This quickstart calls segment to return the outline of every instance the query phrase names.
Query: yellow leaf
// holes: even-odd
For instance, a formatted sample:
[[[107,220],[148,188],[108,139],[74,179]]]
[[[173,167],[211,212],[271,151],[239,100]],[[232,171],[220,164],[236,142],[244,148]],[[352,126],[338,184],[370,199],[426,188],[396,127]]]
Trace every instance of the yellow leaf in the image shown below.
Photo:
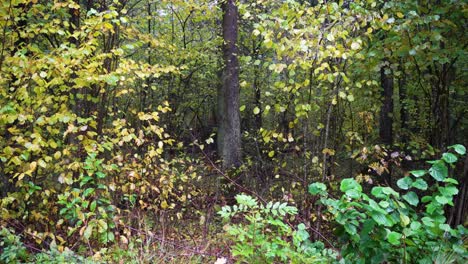
[[[335,153],[336,152],[332,149],[327,148],[323,149],[322,153],[325,154],[329,154],[327,155],[333,156]]]
[[[268,154],[268,155],[271,159],[275,154],[275,152],[274,151],[270,151]]]
[[[253,110],[253,113],[256,115],[260,113],[260,109],[257,107],[256,106]]]
[[[43,168],[46,168],[47,166],[46,162],[44,160],[40,159],[38,162],[38,165]]]
[[[31,171],[34,171],[35,170],[37,166],[37,162],[35,161],[34,161],[30,163],[29,167]]]

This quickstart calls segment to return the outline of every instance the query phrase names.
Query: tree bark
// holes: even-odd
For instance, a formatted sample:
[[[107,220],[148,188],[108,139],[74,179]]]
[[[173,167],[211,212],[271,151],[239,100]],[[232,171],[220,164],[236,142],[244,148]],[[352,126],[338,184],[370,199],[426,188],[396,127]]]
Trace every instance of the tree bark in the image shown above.
[[[222,83],[218,90],[218,116],[219,120],[218,129],[218,151],[223,161],[223,166],[225,169],[239,166],[241,159],[241,143],[240,122],[239,99],[239,67],[237,46],[236,46],[238,30],[238,9],[234,0],[227,0],[222,4],[223,16],[222,26],[224,43],[223,48],[223,52],[224,68],[222,76]]]
[[[384,64],[381,68],[381,77],[380,75],[382,91],[381,89],[382,100],[382,104],[380,113],[379,130],[380,140],[382,144],[386,145],[391,152],[391,146],[393,142],[393,92],[394,86],[393,77],[389,71],[391,71],[388,65],[388,60],[384,59]],[[390,158],[390,154],[385,158],[387,162],[387,170],[382,175],[382,179],[391,187],[392,174],[392,170],[391,165],[388,161]]]
[[[409,139],[409,127],[408,123],[409,119],[408,115],[407,96],[407,83],[406,79],[407,79],[406,73],[400,63],[400,67],[401,75],[398,80],[399,101],[400,107],[400,130],[401,128],[400,135],[400,141],[404,143],[407,143]]]
[[[449,132],[449,75],[451,72],[450,68],[451,66],[447,64],[443,64],[440,70],[436,72],[438,76],[432,87],[432,102],[431,100],[432,107],[433,123],[431,140],[431,144],[435,147],[441,152],[445,151],[449,140],[448,136]],[[436,64],[433,68],[437,69]]]
[[[391,69],[387,66],[383,66],[381,69],[381,76],[382,98],[382,104],[380,114],[379,132],[380,138],[382,143],[386,145],[391,145],[393,141],[393,116],[392,118],[393,112],[393,87],[394,89],[393,79],[391,75],[384,72]]]

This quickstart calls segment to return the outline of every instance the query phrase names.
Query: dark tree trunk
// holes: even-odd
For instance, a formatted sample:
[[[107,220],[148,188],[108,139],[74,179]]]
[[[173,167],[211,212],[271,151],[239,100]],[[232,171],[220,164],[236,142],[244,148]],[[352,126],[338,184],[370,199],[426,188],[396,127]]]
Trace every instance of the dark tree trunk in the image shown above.
[[[222,83],[218,91],[218,150],[223,162],[223,167],[226,168],[236,167],[240,165],[241,157],[241,142],[240,123],[239,100],[239,72],[238,53],[236,44],[238,31],[238,10],[234,0],[227,0],[222,4],[223,16],[223,20],[222,24],[224,45],[223,48],[224,70],[222,76]]]
[[[438,72],[438,79],[434,84],[432,88],[432,108],[433,124],[432,131],[431,144],[435,147],[440,151],[445,151],[448,143],[449,125],[449,84],[450,66],[447,64],[443,64],[441,68],[440,72]]]
[[[391,145],[393,141],[393,97],[392,99],[393,93],[393,79],[391,75],[384,72],[391,69],[387,66],[383,66],[381,69],[381,76],[382,98],[382,104],[380,114],[380,122],[379,126],[380,130],[379,129],[380,138],[381,142],[386,145]]]
[[[464,225],[468,220],[467,216],[468,212],[468,156],[466,156],[465,161],[463,172],[461,176],[458,180],[460,182],[459,193],[455,196],[454,201],[454,206],[450,210],[449,218],[448,222],[454,227],[460,225]]]
[[[408,136],[409,132],[408,121],[408,116],[407,103],[406,78],[407,78],[406,74],[403,70],[401,66],[400,69],[401,73],[402,72],[400,77],[398,80],[399,97],[400,109],[400,115],[401,129],[400,133],[401,137],[400,139],[402,143],[407,143],[409,138]]]
[[[393,90],[394,88],[393,77],[389,71],[391,71],[387,60],[384,60],[384,66],[381,67],[381,86],[382,104],[380,114],[379,132],[380,138],[381,143],[387,146],[391,151],[391,146],[393,142]],[[391,164],[387,162],[387,170],[382,175],[383,180],[391,187],[392,171]],[[389,154],[386,159],[389,160]]]

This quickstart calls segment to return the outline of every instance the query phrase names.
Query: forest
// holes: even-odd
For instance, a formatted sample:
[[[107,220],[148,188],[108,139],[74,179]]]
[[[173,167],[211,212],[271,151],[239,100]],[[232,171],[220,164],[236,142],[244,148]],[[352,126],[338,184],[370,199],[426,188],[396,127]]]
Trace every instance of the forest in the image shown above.
[[[429,263],[468,263],[468,157],[465,150],[468,145],[467,2],[462,0],[45,0],[1,0],[0,5],[0,263],[305,263]]]

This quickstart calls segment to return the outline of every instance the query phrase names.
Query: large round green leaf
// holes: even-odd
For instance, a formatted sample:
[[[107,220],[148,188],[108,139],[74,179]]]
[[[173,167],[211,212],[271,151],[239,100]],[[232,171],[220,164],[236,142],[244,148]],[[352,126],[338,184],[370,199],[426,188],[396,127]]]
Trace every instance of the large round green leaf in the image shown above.
[[[308,190],[310,194],[315,195],[322,194],[326,193],[326,188],[325,184],[317,182],[309,185]]]
[[[443,181],[448,175],[448,169],[445,164],[441,161],[437,161],[439,162],[434,163],[430,169],[429,168],[429,173],[432,177],[438,181]]]
[[[351,178],[346,178],[348,179],[344,179],[341,181],[340,190],[343,192],[347,192],[345,191],[351,190],[353,189],[358,191],[362,191],[362,187],[361,186],[355,179]]]
[[[428,186],[428,185],[425,180],[421,179],[418,179],[412,183],[412,187],[422,190],[427,190]]]
[[[391,231],[393,232],[391,232],[387,235],[387,239],[390,243],[394,245],[398,245],[400,244],[400,240],[402,236],[402,234],[395,232]]]
[[[464,146],[460,144],[456,144],[456,145],[449,146],[449,148],[453,148],[455,151],[456,152],[461,155],[464,155],[466,153],[466,149],[465,146]]]
[[[417,206],[419,202],[419,199],[416,193],[411,191],[401,197],[410,204],[414,206]]]
[[[397,181],[397,186],[402,189],[405,190],[409,189],[410,188],[412,183],[413,183],[412,179],[409,177],[405,177],[400,179]]]
[[[458,160],[457,156],[451,153],[444,153],[442,156],[442,158],[445,162],[450,163],[454,163]]]

